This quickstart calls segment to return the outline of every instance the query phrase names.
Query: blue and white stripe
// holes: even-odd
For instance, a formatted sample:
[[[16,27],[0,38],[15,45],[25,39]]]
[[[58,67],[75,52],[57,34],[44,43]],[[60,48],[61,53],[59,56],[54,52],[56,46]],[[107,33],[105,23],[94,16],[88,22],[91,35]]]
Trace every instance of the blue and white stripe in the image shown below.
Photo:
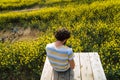
[[[68,61],[73,59],[73,52],[71,48],[64,46],[59,47],[61,48],[56,48],[54,43],[50,43],[52,44],[48,44],[46,47],[46,50],[49,61],[53,67],[53,69],[55,69],[57,71],[66,71],[70,66]]]

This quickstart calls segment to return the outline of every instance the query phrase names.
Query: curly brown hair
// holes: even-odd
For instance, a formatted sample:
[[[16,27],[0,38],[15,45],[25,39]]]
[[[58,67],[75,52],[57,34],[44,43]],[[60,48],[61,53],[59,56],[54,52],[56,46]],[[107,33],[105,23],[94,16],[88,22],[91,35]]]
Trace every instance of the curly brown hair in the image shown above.
[[[70,33],[67,29],[63,28],[58,30],[55,32],[55,38],[60,41],[62,41],[66,39],[70,38]]]

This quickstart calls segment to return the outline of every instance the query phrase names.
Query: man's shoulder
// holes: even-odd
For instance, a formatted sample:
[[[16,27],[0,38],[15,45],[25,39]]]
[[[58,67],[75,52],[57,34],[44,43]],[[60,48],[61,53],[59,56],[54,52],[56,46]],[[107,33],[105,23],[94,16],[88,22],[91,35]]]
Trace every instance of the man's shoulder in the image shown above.
[[[48,43],[46,46],[46,48],[49,48],[54,46],[53,43]]]
[[[64,47],[66,50],[70,50],[73,49],[69,47],[64,45]]]
[[[62,49],[62,50],[67,52],[68,54],[74,52],[71,50],[73,49],[67,46],[65,44]]]
[[[64,46],[64,47],[67,51],[68,55],[73,53],[73,52],[72,48],[68,46]]]

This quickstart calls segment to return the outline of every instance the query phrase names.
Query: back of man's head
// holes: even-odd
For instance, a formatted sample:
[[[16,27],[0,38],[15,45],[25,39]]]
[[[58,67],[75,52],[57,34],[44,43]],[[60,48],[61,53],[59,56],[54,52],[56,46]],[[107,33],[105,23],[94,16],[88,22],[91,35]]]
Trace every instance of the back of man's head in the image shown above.
[[[70,33],[67,29],[63,28],[58,30],[57,30],[55,34],[55,38],[60,41],[64,41],[66,39],[70,38]]]

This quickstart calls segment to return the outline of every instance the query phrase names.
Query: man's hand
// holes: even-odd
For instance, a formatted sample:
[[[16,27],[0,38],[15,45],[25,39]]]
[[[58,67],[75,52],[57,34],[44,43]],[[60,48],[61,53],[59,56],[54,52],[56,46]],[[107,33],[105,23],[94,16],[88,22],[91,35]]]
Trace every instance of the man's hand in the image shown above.
[[[72,69],[74,69],[75,65],[73,58],[72,60],[69,60],[71,70]]]

